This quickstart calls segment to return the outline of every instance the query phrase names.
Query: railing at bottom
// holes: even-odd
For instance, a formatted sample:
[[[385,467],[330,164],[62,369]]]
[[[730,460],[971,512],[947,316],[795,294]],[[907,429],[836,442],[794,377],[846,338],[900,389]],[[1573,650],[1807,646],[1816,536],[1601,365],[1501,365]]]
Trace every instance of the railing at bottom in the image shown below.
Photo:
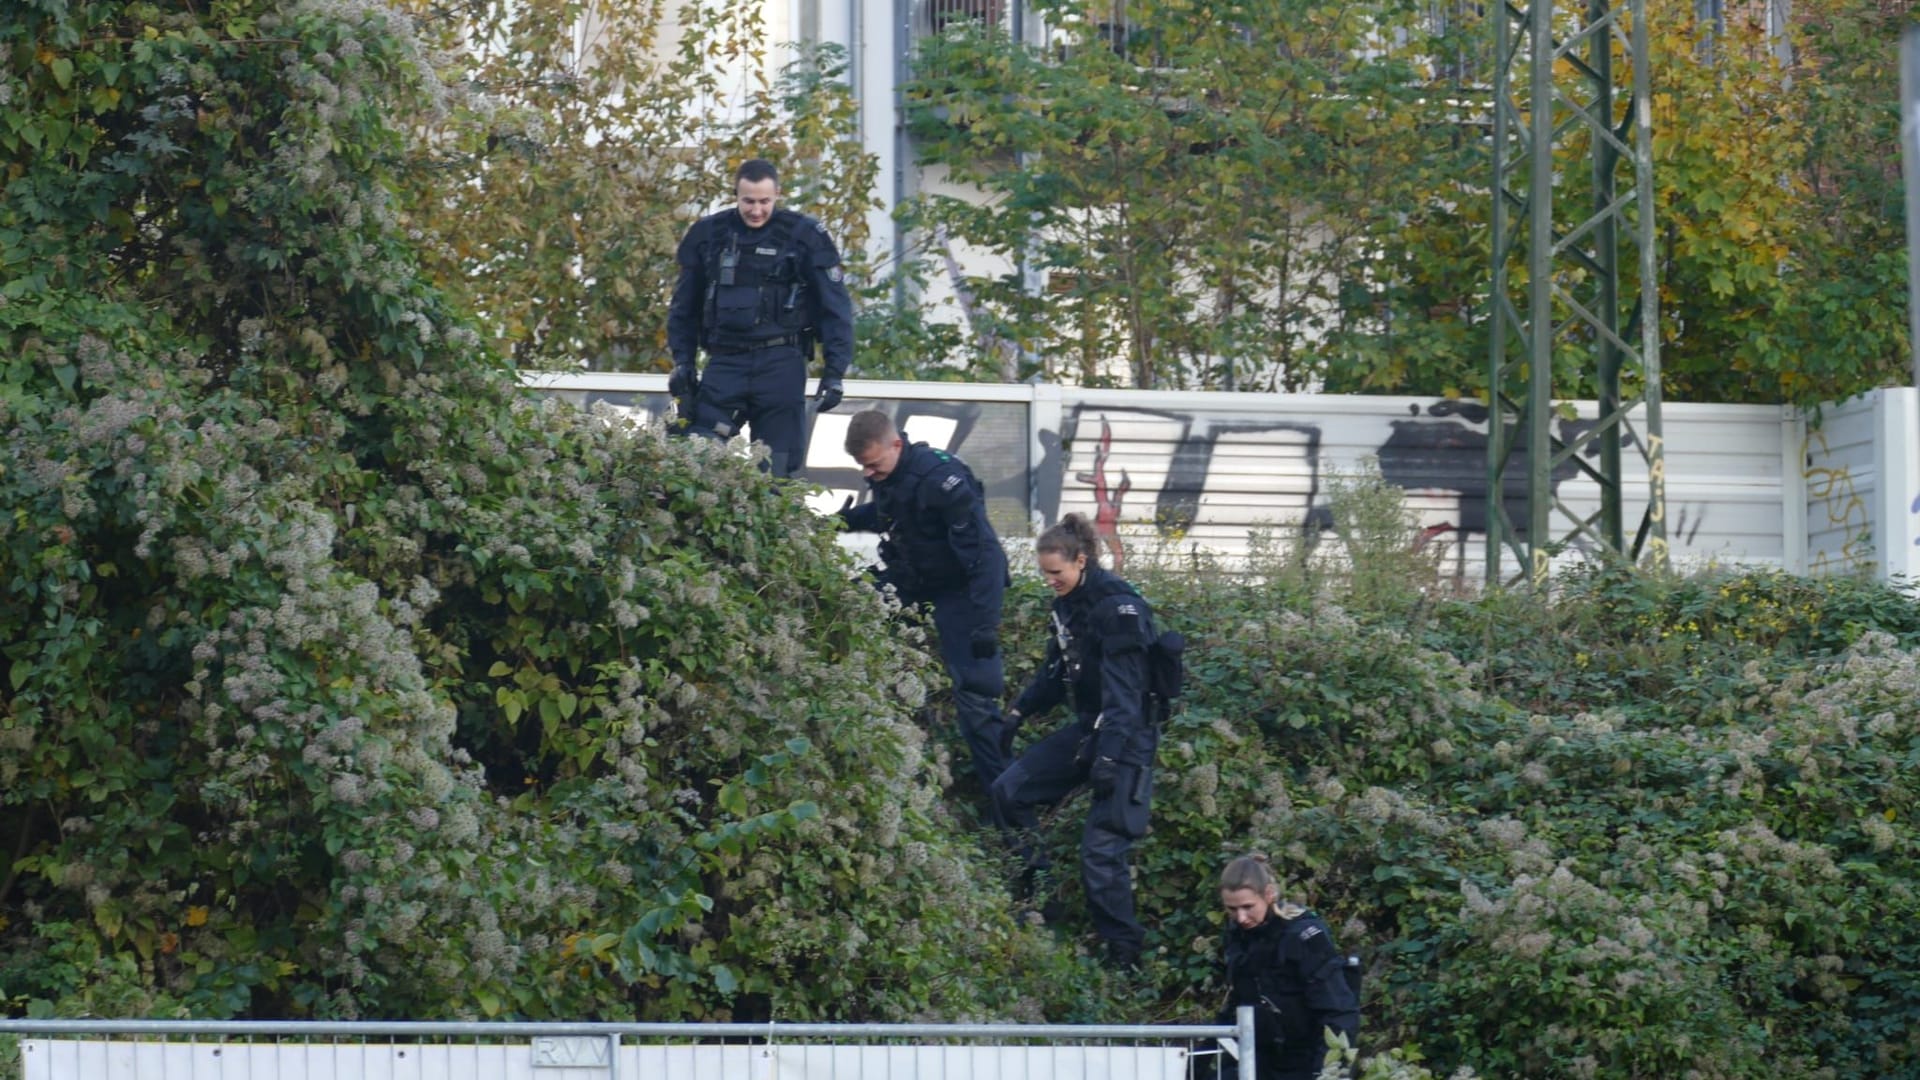
[[[1232,1075],[1236,1056],[1245,1076],[1253,1075],[1253,1010],[1241,1008],[1235,1025],[815,1024],[802,1023],[722,1024],[85,1020],[0,1020],[0,1036],[18,1037],[17,1063],[0,1054],[0,1076],[36,1080],[1065,1080],[1191,1080]]]

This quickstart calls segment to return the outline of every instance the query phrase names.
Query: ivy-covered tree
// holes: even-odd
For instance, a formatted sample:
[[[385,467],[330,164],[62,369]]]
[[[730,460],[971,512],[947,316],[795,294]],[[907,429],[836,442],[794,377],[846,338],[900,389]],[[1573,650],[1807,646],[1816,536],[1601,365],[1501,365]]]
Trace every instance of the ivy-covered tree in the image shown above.
[[[999,878],[939,801],[943,765],[911,718],[930,690],[930,663],[791,490],[724,449],[532,399],[420,266],[397,173],[419,150],[391,120],[446,103],[407,17],[369,0],[222,0],[209,4],[44,0],[0,8],[0,433],[0,1009],[102,1015],[706,1018],[1061,1014],[1097,990],[1046,935],[1015,923]]]

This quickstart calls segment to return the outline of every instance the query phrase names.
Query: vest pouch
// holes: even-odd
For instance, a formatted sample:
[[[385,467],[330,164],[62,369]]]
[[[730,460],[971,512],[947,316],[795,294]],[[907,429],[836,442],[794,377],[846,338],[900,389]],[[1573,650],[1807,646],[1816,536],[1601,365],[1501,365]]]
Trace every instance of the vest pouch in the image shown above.
[[[739,334],[749,333],[760,325],[762,310],[762,289],[756,285],[719,285],[715,287],[713,329],[726,333]]]

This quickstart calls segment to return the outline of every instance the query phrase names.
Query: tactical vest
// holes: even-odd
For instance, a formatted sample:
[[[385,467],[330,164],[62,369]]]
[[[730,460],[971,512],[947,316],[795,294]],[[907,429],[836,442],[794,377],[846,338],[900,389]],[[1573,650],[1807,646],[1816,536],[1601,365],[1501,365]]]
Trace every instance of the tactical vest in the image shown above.
[[[892,555],[905,565],[907,577],[925,589],[964,586],[965,572],[949,543],[947,527],[943,516],[924,507],[921,490],[929,475],[944,465],[955,465],[963,482],[969,485],[976,498],[976,527],[986,530],[984,487],[962,461],[925,443],[916,443],[904,457],[900,482],[875,488],[875,501],[883,517],[892,545]]]
[[[1050,616],[1060,658],[1058,670],[1052,673],[1064,682],[1077,715],[1091,716],[1099,712],[1101,705],[1101,688],[1097,670],[1089,670],[1085,662],[1086,636],[1093,611],[1105,600],[1114,596],[1125,595],[1143,599],[1129,583],[1110,572],[1104,572],[1100,578],[1080,585],[1088,592],[1083,596],[1070,595],[1069,600],[1079,611],[1078,625],[1060,615],[1058,603]]]
[[[1304,920],[1310,920],[1326,933],[1325,921],[1308,909],[1289,918],[1276,913],[1259,929],[1230,933],[1227,957],[1231,1004],[1256,1006],[1257,1031],[1262,1042],[1320,1047],[1323,1037],[1315,1020],[1316,1003],[1311,996],[1315,980],[1337,980],[1351,996],[1350,1008],[1357,1016],[1361,977],[1360,956],[1334,952],[1328,963],[1339,966],[1337,972],[1307,968],[1296,934]],[[1318,1008],[1339,1010],[1339,1006],[1330,1004],[1323,989]]]
[[[703,324],[708,348],[733,349],[752,347],[780,337],[797,336],[808,324],[803,282],[799,267],[799,232],[806,219],[793,211],[777,210],[759,236],[743,236],[737,221],[723,219],[707,250],[707,290]]]

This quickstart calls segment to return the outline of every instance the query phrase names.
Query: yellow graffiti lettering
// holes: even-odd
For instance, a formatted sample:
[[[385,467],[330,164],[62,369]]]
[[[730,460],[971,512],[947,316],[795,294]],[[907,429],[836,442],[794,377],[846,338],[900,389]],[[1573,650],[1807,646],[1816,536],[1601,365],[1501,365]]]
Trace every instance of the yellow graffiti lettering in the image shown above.
[[[1655,569],[1663,569],[1668,566],[1670,554],[1670,545],[1666,539],[1658,537],[1648,539],[1646,559]]]
[[[1870,512],[1847,465],[1828,467],[1809,464],[1803,471],[1809,501],[1816,504],[1825,515],[1827,527],[1842,534],[1837,567],[1831,552],[1817,552],[1809,564],[1816,574],[1836,570],[1857,570],[1869,567],[1874,559]],[[1820,455],[1831,455],[1824,432],[1810,432],[1802,450],[1802,460],[1811,461],[1813,444],[1817,441]]]

